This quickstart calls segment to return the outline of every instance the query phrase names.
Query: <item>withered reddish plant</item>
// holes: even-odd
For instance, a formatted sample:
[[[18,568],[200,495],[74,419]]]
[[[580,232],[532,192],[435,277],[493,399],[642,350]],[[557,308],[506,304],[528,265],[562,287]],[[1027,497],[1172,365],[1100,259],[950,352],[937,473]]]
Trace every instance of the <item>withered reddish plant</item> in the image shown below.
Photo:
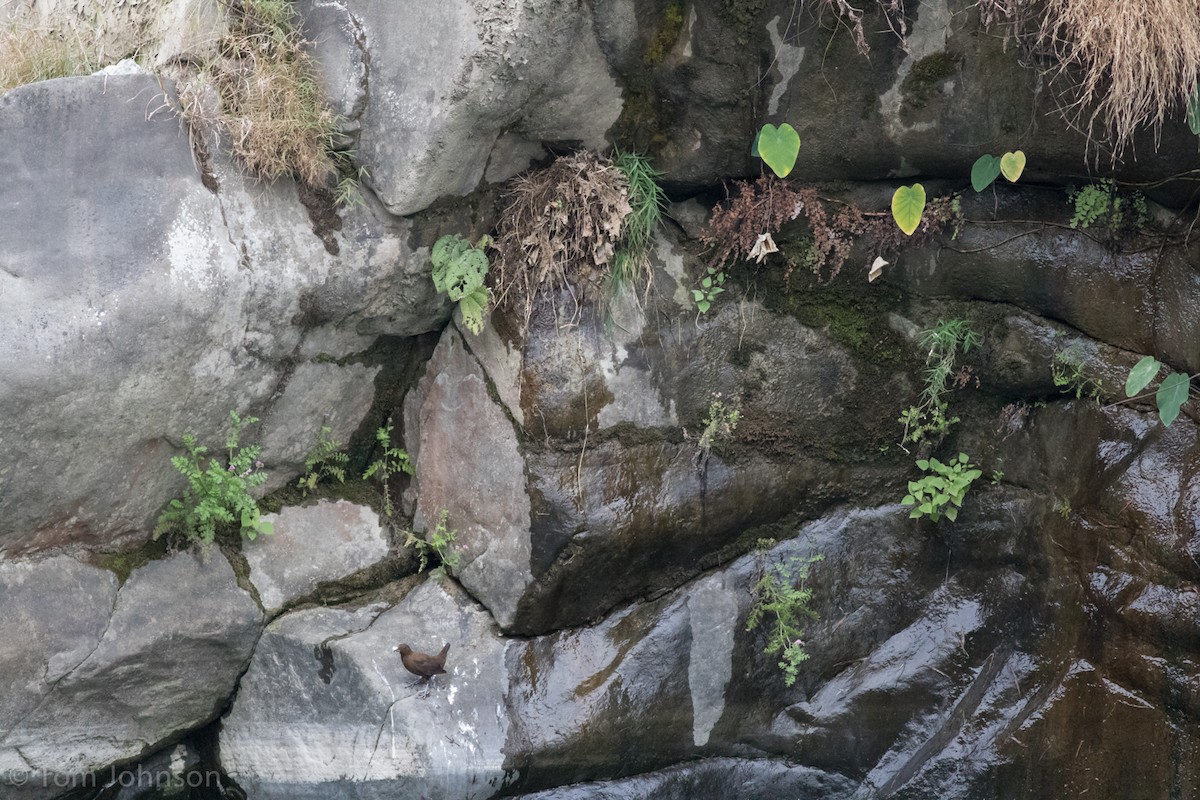
[[[715,269],[722,269],[731,262],[765,257],[761,242],[764,235],[772,237],[788,222],[802,217],[811,231],[811,246],[799,257],[785,255],[785,280],[797,264],[807,265],[820,280],[831,280],[838,275],[856,243],[864,242],[879,256],[907,245],[922,244],[952,225],[957,233],[959,218],[955,197],[934,198],[930,200],[917,231],[909,238],[900,231],[887,211],[865,211],[851,203],[821,197],[815,187],[795,187],[773,176],[764,176],[753,182],[736,181],[728,200],[714,208],[709,223],[701,234],[701,240],[709,249],[709,263]]]
[[[800,194],[783,181],[772,175],[764,175],[754,182],[736,181],[728,199],[714,208],[710,220],[701,235],[701,241],[711,251],[710,264],[719,270],[730,262],[749,258],[762,233],[773,234],[801,213],[803,202]]]

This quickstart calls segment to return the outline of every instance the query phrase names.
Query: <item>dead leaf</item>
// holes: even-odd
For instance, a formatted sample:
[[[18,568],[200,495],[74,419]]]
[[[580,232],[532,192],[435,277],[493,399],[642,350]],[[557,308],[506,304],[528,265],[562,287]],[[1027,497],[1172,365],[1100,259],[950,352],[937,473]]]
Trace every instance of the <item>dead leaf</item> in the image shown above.
[[[890,263],[878,255],[869,269],[868,282],[873,282],[881,276],[883,267]]]
[[[758,235],[756,242],[750,251],[748,256],[755,259],[760,263],[765,259],[768,254],[778,252],[777,246],[769,232]]]

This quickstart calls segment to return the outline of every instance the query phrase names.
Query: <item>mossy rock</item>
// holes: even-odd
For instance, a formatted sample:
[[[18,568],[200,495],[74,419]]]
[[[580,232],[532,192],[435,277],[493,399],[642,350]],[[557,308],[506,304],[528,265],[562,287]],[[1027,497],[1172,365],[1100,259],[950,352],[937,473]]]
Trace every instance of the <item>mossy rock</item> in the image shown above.
[[[901,86],[901,91],[905,104],[911,108],[923,108],[934,97],[942,92],[942,87],[945,82],[959,73],[961,66],[961,57],[947,52],[941,52],[920,59],[913,65]]]

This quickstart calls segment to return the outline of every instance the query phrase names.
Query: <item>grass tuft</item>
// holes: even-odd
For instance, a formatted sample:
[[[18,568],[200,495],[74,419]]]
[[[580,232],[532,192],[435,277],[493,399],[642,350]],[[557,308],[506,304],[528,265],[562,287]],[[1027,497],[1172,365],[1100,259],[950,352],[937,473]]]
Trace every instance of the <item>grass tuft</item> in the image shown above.
[[[30,28],[18,25],[10,25],[0,29],[0,93],[6,92],[18,86],[50,79],[90,74],[100,68],[98,54],[89,51],[84,42],[73,36],[60,34],[38,28]]]
[[[313,187],[330,188],[336,185],[346,156],[334,150],[339,136],[338,117],[328,108],[315,76],[317,72],[300,33],[298,16],[288,0],[228,0],[227,9],[230,14],[228,32],[218,44],[219,56],[183,84],[180,93],[183,116],[195,132],[222,131],[228,138],[230,148],[248,174],[265,182],[291,176]]]
[[[630,152],[618,152],[613,164],[624,176],[628,185],[630,214],[625,218],[621,241],[612,262],[609,279],[609,295],[613,295],[623,287],[643,283],[649,289],[653,272],[649,257],[653,234],[660,223],[666,196],[657,181],[661,174],[652,168],[645,156]]]
[[[1046,0],[1041,7],[1019,2],[1001,7],[995,0],[979,0],[985,23],[1005,14],[1009,20],[1032,28],[1032,41],[1038,51],[1053,56],[1057,64],[1049,70],[1051,76],[1065,78],[1074,87],[1064,98],[1064,113],[1069,122],[1088,135],[1090,140],[1110,147],[1118,159],[1139,127],[1152,127],[1157,139],[1166,118],[1182,114],[1200,76],[1200,4],[1193,0],[1140,0],[1131,3],[1112,0]]]

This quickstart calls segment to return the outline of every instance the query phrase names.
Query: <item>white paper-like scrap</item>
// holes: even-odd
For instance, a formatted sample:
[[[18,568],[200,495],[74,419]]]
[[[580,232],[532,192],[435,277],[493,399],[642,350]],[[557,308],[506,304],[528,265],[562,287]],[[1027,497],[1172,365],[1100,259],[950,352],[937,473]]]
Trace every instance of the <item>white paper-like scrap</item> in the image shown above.
[[[756,259],[760,263],[765,259],[768,254],[778,252],[777,246],[769,232],[757,236],[757,240],[750,252],[749,256]]]
[[[874,282],[877,278],[881,276],[883,267],[890,263],[881,257],[877,256],[872,265],[870,266],[868,276],[868,282]]]

